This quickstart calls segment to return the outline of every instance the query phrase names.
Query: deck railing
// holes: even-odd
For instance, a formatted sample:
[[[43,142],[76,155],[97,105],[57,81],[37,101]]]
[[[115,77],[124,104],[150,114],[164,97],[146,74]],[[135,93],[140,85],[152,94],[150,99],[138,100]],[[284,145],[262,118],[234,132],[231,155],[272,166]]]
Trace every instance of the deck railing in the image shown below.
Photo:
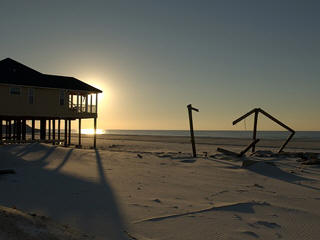
[[[67,106],[69,106],[69,110],[70,109],[76,113],[96,113],[96,105],[83,105],[77,106],[77,104],[71,104],[71,103]]]

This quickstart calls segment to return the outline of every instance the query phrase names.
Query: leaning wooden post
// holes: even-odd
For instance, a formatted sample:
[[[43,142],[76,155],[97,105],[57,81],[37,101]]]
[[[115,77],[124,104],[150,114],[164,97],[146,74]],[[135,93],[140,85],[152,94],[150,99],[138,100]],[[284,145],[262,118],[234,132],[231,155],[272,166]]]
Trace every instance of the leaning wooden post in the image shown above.
[[[197,156],[196,151],[195,141],[194,136],[193,123],[192,114],[192,110],[199,112],[199,110],[195,108],[194,109],[190,103],[188,106],[187,104],[189,119],[190,129],[191,141],[193,153],[193,157],[196,157]]]
[[[253,142],[257,141],[256,140],[257,126],[258,119],[258,115],[259,111],[257,110],[255,110],[254,117],[254,121],[253,136]],[[256,143],[255,142],[252,146],[252,153],[255,152],[255,147]]]

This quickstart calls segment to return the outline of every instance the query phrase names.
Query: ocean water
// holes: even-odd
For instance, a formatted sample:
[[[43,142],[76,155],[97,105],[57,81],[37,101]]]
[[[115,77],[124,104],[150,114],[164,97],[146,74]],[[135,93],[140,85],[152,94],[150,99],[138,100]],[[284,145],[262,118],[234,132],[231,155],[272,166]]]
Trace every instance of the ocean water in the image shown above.
[[[105,134],[129,135],[139,135],[160,136],[190,136],[190,132],[186,130],[105,130]],[[203,130],[199,131],[195,131],[195,136],[198,137],[226,138],[252,138],[252,131],[229,131],[225,130],[217,131],[208,131]],[[257,131],[257,138],[272,139],[285,139],[291,134],[287,131]],[[297,131],[294,137],[295,139],[299,138],[300,139],[307,139],[320,140],[320,131]]]

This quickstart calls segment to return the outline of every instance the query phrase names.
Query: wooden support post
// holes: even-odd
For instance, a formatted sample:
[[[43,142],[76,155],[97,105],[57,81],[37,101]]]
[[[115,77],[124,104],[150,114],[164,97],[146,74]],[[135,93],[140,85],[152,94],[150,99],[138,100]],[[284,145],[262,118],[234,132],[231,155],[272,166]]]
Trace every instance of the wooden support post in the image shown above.
[[[49,118],[48,123],[48,140],[51,140],[51,121]]]
[[[82,101],[83,101],[83,97],[84,96],[80,95],[80,112],[83,112]]]
[[[41,119],[40,122],[40,140],[44,141],[46,138],[46,119]]]
[[[61,124],[61,120],[59,117],[58,122],[58,139],[60,145],[60,134]]]
[[[65,124],[65,128],[64,126],[65,130],[64,128],[65,132],[64,143],[64,145],[66,148],[68,144],[66,143],[68,143],[67,140],[68,140],[67,137],[68,137],[67,134],[67,130],[68,124],[67,123],[67,119],[64,120]]]
[[[2,119],[0,119],[0,143],[2,143],[3,133],[2,128],[3,130],[3,126]]]
[[[22,131],[22,126],[20,118],[18,121],[17,119],[17,124],[16,137],[17,135],[16,139],[19,141],[21,141],[21,137],[22,133],[21,135]]]
[[[195,108],[194,109],[190,103],[188,106],[187,104],[189,118],[190,130],[191,140],[193,155],[193,157],[196,157],[197,156],[196,151],[195,141],[194,136],[193,123],[192,114],[192,110],[199,112],[199,110]]]
[[[98,93],[96,93],[96,104],[95,113],[98,114]]]
[[[7,142],[8,138],[8,120],[6,120],[6,126],[5,131],[6,129],[5,133],[6,137],[5,137]]]
[[[256,138],[257,129],[258,115],[259,111],[257,109],[254,114],[254,121],[253,136],[253,140],[254,144],[252,146],[252,153],[255,152],[255,148],[256,142],[255,144]]]
[[[90,113],[92,113],[93,97],[92,93],[90,96]]]
[[[31,138],[33,142],[35,139],[35,119],[32,119],[32,127],[31,132],[32,130],[31,134]]]
[[[12,128],[12,124],[11,120],[9,120],[9,123],[8,134],[9,139],[10,141],[12,136],[11,135]]]
[[[232,124],[234,125],[241,121],[247,117],[254,113],[259,109],[256,108],[252,110],[239,118],[235,120],[234,120]]]
[[[256,139],[252,141],[244,150],[239,153],[239,156],[243,156],[249,149],[260,141],[260,139]]]
[[[13,120],[12,136],[13,141],[17,140],[17,120]]]
[[[97,119],[95,116],[94,121],[94,141],[93,148],[96,149],[96,135],[97,123]]]
[[[294,136],[295,132],[293,131],[290,136],[289,136],[285,142],[281,147],[278,152],[279,153],[281,153],[285,147],[292,138]]]
[[[78,147],[81,148],[81,118],[79,118],[79,123],[78,136],[79,140],[78,138]]]
[[[55,130],[56,132],[55,127],[55,119],[53,119],[52,122],[52,133],[53,145],[55,145]]]
[[[71,144],[71,119],[69,120],[68,133],[68,146],[72,145]]]
[[[79,93],[77,93],[77,113],[81,112],[80,111],[79,104]]]
[[[26,141],[26,120],[22,120],[22,140],[25,141]]]
[[[88,94],[86,94],[85,97],[85,110],[86,108],[85,112],[88,113]]]

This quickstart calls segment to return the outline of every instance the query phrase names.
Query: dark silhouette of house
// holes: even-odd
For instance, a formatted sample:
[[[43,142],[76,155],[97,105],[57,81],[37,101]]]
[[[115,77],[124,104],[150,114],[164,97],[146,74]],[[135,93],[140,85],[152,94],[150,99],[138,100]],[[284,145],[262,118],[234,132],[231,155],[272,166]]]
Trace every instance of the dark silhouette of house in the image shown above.
[[[64,142],[65,146],[70,145],[71,139],[71,121],[78,119],[79,123],[79,146],[81,146],[81,119],[93,119],[95,132],[96,132],[98,105],[98,94],[103,92],[102,91],[75,78],[71,77],[43,74],[9,58],[0,61],[0,102],[1,106],[0,111],[0,141],[26,141],[26,120],[32,121],[31,132],[31,140],[35,140],[35,121],[40,121],[40,140],[49,140],[54,143],[61,142],[60,129],[61,121],[64,121]],[[94,147],[96,147],[96,134],[94,134]],[[3,131],[3,124],[5,130]]]

